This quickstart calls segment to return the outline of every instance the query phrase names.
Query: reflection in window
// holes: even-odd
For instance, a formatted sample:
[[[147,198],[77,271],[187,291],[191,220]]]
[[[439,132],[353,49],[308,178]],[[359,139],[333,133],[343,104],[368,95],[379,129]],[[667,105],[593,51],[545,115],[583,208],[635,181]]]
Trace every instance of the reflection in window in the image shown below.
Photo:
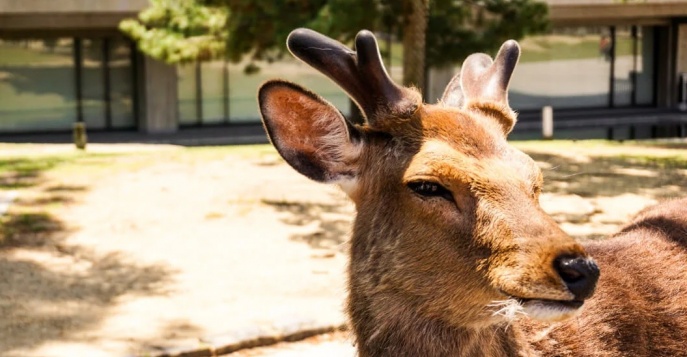
[[[102,129],[106,127],[105,85],[104,81],[103,60],[103,40],[94,40],[84,39],[82,42],[82,87],[82,102],[83,118],[86,123],[88,129]]]
[[[109,71],[110,77],[109,82],[111,87],[110,92],[112,128],[131,128],[136,125],[133,101],[134,83],[134,78],[132,64],[132,47],[129,41],[122,39],[112,39],[110,42],[109,55]]]
[[[613,103],[615,107],[630,106],[632,103],[632,78],[634,70],[634,41],[630,27],[617,27],[615,31],[615,46],[614,81],[613,79],[614,93],[614,99]]]
[[[197,83],[196,78],[196,64],[189,64],[187,65],[181,65],[177,67],[178,84],[177,88],[178,92],[178,99],[179,121],[180,125],[193,125],[199,123],[198,112],[196,102]]]
[[[59,38],[55,39],[14,41],[0,40],[0,130],[7,131],[70,129],[76,117],[75,84],[75,70],[73,60],[73,39]]]
[[[224,61],[214,61],[201,63],[202,102],[202,112],[203,116],[202,121],[203,124],[221,123],[225,121],[224,104],[224,79],[225,75],[224,66]]]
[[[603,107],[608,105],[610,69],[610,37],[606,28],[577,28],[557,29],[550,35],[528,37],[521,41],[522,57],[510,83],[509,101],[516,110],[537,109],[549,105],[558,108]]]
[[[254,74],[248,74],[244,73],[245,64],[229,64],[229,108],[230,122],[234,123],[241,122],[258,122],[260,118],[256,93],[259,86],[268,79],[283,78],[305,87],[329,101],[345,115],[350,115],[350,102],[344,91],[323,75],[301,62],[293,59],[286,59],[270,63],[259,63],[260,71]]]
[[[258,63],[260,69],[257,73],[249,74],[244,73],[245,63],[235,64],[216,61],[178,66],[178,100],[180,124],[185,125],[214,124],[227,122],[232,123],[239,123],[260,122],[257,100],[257,90],[261,84],[270,79],[277,78],[286,78],[308,88],[331,102],[345,115],[350,115],[350,102],[346,94],[335,84],[317,71],[298,61],[290,59],[271,63]]]
[[[654,103],[654,32],[652,27],[642,27],[637,31],[638,37],[638,56],[636,60],[636,85],[635,90],[636,100],[636,104],[641,105],[650,105]]]
[[[603,28],[579,28],[557,29],[550,35],[529,37],[521,41],[522,55],[519,65],[514,74],[509,95],[510,104],[518,110],[536,109],[549,105],[560,108],[601,107],[623,107],[639,105],[650,105],[654,103],[654,60],[653,27],[623,27]],[[611,80],[611,67],[613,71]]]

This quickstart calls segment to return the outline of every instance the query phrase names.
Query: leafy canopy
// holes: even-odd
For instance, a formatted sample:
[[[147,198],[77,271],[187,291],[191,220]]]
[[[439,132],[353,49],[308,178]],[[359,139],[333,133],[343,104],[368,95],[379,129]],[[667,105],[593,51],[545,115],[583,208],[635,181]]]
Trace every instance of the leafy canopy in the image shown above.
[[[285,54],[285,40],[291,30],[298,27],[308,27],[345,42],[351,41],[359,30],[365,28],[373,31],[391,33],[401,38],[403,26],[408,20],[408,1],[396,0],[151,0],[151,6],[140,14],[138,20],[127,20],[121,23],[120,29],[138,42],[139,48],[146,54],[169,63],[178,63],[227,57],[235,63],[247,55],[253,60],[271,60]],[[475,52],[490,52],[495,50],[507,39],[519,39],[527,35],[545,32],[548,26],[546,3],[531,0],[431,0],[426,41],[426,62],[428,66],[441,66],[462,61],[468,55]]]
[[[169,63],[180,63],[207,60],[223,56],[226,50],[226,39],[228,34],[226,30],[227,8],[200,5],[196,0],[150,0],[150,6],[139,14],[138,20],[128,19],[121,22],[118,28],[136,41],[140,50],[150,56]]]

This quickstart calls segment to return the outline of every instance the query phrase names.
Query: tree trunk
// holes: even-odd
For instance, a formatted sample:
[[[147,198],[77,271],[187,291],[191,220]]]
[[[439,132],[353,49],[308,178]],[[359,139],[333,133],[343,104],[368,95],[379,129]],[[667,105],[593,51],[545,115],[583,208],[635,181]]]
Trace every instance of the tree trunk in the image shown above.
[[[429,0],[404,0],[404,6],[405,18],[403,32],[403,84],[407,86],[411,85],[417,87],[423,94],[425,87],[425,41]]]

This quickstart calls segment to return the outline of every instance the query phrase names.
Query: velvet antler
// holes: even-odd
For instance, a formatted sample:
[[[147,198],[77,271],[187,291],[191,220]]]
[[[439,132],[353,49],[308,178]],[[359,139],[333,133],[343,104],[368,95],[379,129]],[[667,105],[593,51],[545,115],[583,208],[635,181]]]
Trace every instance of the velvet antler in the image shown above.
[[[291,32],[287,41],[287,45],[292,54],[327,76],[343,88],[361,109],[370,126],[379,128],[386,126],[379,122],[381,118],[408,118],[414,113],[421,103],[421,96],[416,91],[396,85],[387,73],[383,65],[376,40],[371,32],[364,30],[359,32],[355,39],[355,51],[338,42],[314,31],[301,28]]]
[[[520,48],[516,41],[510,39],[502,45],[494,60],[488,55],[481,53],[472,54],[463,63],[461,73],[457,75],[451,80],[442,97],[441,102],[444,105],[458,107],[464,109],[475,109],[490,112],[500,112],[501,114],[493,116],[501,122],[506,133],[511,131],[516,119],[516,115],[510,108],[508,101],[508,91],[509,83],[520,56]]]

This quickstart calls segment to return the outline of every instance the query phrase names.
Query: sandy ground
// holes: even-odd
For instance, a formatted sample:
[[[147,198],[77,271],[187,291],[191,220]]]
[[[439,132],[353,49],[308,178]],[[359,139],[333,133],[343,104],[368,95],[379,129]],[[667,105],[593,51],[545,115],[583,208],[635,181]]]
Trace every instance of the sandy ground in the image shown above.
[[[18,188],[18,205],[49,205],[44,229],[0,249],[0,356],[118,356],[153,353],[167,347],[202,345],[214,336],[240,336],[300,325],[342,323],[345,278],[346,242],[355,210],[338,189],[308,181],[284,164],[272,151],[266,154],[244,156],[227,153],[200,160],[179,160],[173,155],[131,166],[93,170],[80,174],[47,174],[34,188]],[[539,161],[547,180],[541,204],[569,233],[581,239],[596,239],[611,233],[637,211],[661,198],[686,194],[687,171],[684,165],[669,160],[675,149],[661,149],[654,155],[668,159],[648,162],[602,155],[594,149],[525,148]],[[354,352],[346,333],[337,333],[294,343],[240,352],[238,356],[350,356]],[[170,147],[146,147],[144,152],[173,152],[186,149]],[[117,146],[119,152],[137,152]],[[105,148],[96,146],[95,151],[110,152]],[[638,149],[638,155],[649,151]]]

